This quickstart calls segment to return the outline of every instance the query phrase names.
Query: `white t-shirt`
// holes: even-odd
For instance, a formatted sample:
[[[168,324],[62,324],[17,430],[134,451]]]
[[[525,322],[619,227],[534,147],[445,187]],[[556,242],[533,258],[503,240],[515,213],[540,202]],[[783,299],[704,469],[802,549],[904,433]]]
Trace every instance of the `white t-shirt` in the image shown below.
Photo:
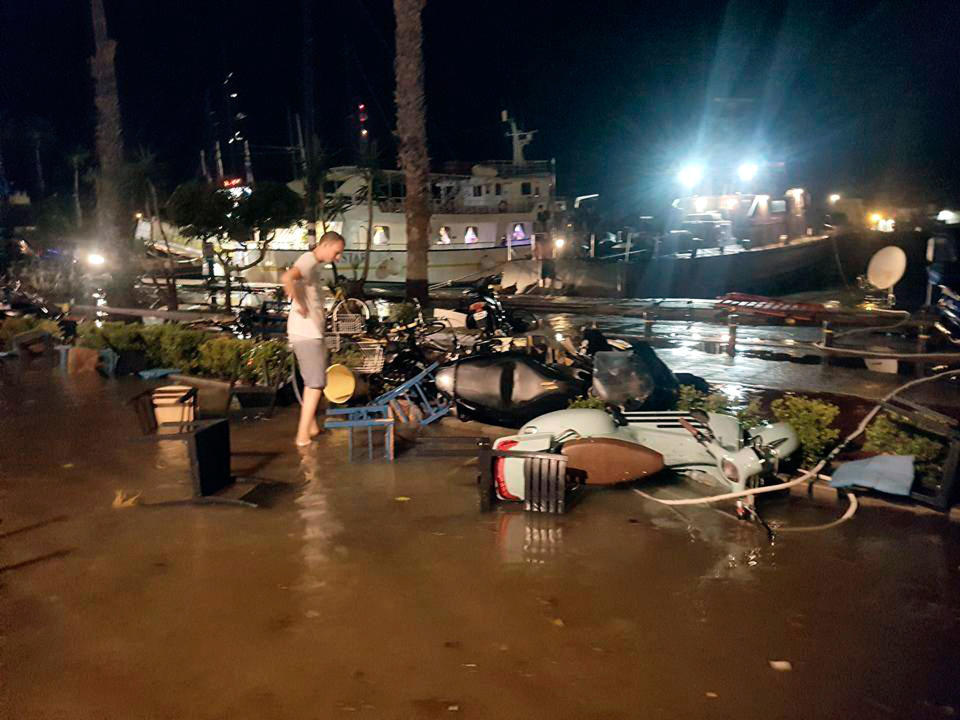
[[[308,251],[299,257],[293,266],[299,270],[304,279],[297,281],[303,284],[304,294],[308,313],[306,317],[302,316],[291,303],[286,330],[290,338],[311,339],[324,337],[324,306],[327,292],[323,280],[323,266],[316,258],[312,251]]]

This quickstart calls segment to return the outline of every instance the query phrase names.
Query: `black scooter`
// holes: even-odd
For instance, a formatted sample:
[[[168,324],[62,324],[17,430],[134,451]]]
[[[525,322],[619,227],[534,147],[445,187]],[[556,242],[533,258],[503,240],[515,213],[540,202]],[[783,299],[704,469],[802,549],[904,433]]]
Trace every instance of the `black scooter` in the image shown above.
[[[538,325],[537,317],[525,310],[505,308],[492,286],[491,278],[485,278],[478,282],[461,303],[460,310],[466,314],[466,328],[471,329],[480,329],[482,339],[518,335],[534,330]]]

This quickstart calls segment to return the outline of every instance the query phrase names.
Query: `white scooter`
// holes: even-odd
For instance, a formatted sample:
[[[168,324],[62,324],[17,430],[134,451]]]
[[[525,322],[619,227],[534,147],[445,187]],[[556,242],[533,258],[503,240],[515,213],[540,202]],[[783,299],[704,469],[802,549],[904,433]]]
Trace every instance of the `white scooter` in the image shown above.
[[[524,425],[517,434],[500,438],[480,453],[480,500],[482,509],[489,509],[495,501],[518,501],[531,511],[564,512],[571,498],[582,485],[612,485],[635,481],[666,470],[704,476],[728,491],[740,491],[756,486],[777,472],[780,464],[799,448],[798,436],[790,425],[783,422],[744,430],[734,416],[699,411],[629,412],[588,409],[568,409],[545,414]]]

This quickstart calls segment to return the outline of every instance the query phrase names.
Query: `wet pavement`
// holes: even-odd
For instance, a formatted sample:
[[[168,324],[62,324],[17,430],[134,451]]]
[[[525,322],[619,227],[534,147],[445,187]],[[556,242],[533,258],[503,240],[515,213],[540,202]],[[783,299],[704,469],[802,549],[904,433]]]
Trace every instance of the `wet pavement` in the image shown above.
[[[960,531],[943,517],[866,506],[849,522],[828,531],[780,535],[772,546],[763,531],[712,509],[673,510],[647,503],[629,489],[589,493],[569,515],[554,520],[507,509],[487,515],[477,513],[472,469],[463,458],[423,458],[407,452],[391,465],[380,460],[346,463],[346,436],[332,432],[303,454],[292,447],[295,413],[286,409],[270,420],[233,422],[234,471],[280,483],[258,496],[265,508],[150,506],[188,493],[186,456],[178,443],[139,443],[132,410],[122,402],[142,389],[141,383],[35,369],[0,387],[0,718],[485,718],[945,718],[960,713]],[[842,514],[846,504],[794,496],[767,500],[761,509],[770,521],[803,526],[822,524]],[[119,491],[121,499],[141,493],[137,505],[113,507]],[[472,432],[472,428],[446,418],[448,432]]]
[[[661,321],[651,323],[646,333],[643,321],[635,318],[604,315],[587,316],[555,313],[541,316],[543,329],[536,332],[552,334],[558,341],[565,337],[579,338],[583,327],[597,327],[610,337],[648,341],[672,371],[696,374],[712,384],[726,384],[805,393],[826,393],[845,395],[876,401],[916,377],[913,363],[901,362],[897,373],[869,371],[861,359],[834,359],[828,364],[811,344],[820,340],[820,330],[812,327],[794,326],[740,326],[737,331],[735,356],[727,355],[728,332],[725,325],[705,322]],[[955,408],[954,416],[960,413],[960,390],[957,380],[944,380],[920,385],[905,392],[903,396],[913,401],[934,405],[944,409]],[[884,336],[864,336],[858,339],[865,347],[896,346],[897,341]],[[914,347],[903,347],[904,352],[915,352]]]

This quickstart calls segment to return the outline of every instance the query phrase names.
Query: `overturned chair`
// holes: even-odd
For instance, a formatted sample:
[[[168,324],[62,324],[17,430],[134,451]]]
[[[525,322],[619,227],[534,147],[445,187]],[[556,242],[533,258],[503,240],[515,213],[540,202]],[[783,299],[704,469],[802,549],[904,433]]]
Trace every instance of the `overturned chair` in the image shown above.
[[[239,498],[222,497],[216,494],[239,482],[250,482],[231,475],[231,451],[229,421],[225,419],[195,420],[197,412],[197,388],[171,387],[144,391],[130,401],[136,412],[144,441],[182,441],[187,445],[193,489],[193,497],[182,501],[203,504],[224,504],[247,507],[258,507],[255,503]]]

